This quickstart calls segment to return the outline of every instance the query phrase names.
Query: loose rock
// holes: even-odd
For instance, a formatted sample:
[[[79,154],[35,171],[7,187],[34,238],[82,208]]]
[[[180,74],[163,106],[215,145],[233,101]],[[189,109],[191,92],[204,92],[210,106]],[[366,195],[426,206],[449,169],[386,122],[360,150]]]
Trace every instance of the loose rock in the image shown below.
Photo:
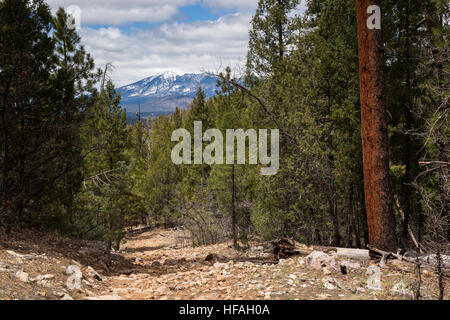
[[[414,297],[414,293],[405,282],[402,281],[394,285],[390,292],[393,295],[398,295],[410,298],[412,298]]]
[[[323,252],[319,251],[313,251],[312,253],[305,258],[307,266],[312,269],[316,270],[320,270],[324,268],[333,269],[335,269],[336,265],[336,263],[334,257],[330,256],[327,254]]]
[[[332,278],[323,278],[322,281],[323,286],[328,289],[331,290],[337,289],[336,288],[332,283],[334,282]]]
[[[18,271],[15,273],[15,277],[20,281],[25,283],[29,282],[29,277],[28,273],[22,271]]]
[[[344,260],[341,262],[341,266],[345,266],[347,269],[351,269],[356,270],[361,268],[361,265],[359,263],[347,261],[348,260]]]

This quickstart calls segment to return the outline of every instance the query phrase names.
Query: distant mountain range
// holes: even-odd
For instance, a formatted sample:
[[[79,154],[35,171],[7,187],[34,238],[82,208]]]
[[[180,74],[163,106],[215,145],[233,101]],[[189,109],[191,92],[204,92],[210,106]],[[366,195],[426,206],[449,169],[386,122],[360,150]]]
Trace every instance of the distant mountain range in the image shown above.
[[[176,107],[185,108],[191,103],[200,85],[202,87],[207,97],[211,97],[215,95],[217,78],[204,73],[194,74],[194,73],[179,75],[172,72],[165,72],[141,80],[132,84],[116,89],[122,96],[121,104],[130,113],[135,113],[140,103],[142,113],[160,114],[173,112]]]

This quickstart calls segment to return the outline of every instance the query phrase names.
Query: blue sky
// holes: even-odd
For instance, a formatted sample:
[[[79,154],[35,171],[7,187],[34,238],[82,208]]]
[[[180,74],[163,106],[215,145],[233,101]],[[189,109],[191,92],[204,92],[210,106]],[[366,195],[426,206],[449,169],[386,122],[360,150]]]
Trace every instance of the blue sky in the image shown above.
[[[238,11],[235,9],[230,9],[216,8],[216,9],[199,5],[188,5],[190,6],[181,7],[180,10],[181,11],[180,18],[187,22],[192,22],[202,20],[215,20],[224,15],[231,13],[235,13]]]
[[[92,54],[99,68],[110,62],[115,66],[112,78],[117,87],[125,85],[160,72],[171,71],[180,74],[191,72],[218,71],[228,65],[237,70],[245,66],[250,21],[256,9],[258,0],[46,0],[54,12],[59,7],[67,8],[74,6],[79,9],[80,23],[81,27],[78,31],[87,50]]]

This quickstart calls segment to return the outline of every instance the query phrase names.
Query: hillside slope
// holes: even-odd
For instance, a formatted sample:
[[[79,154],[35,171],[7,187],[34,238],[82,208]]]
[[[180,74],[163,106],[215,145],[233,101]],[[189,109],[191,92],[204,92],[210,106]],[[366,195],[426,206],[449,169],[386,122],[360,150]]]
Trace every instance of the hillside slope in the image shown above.
[[[338,259],[332,249],[320,255],[327,258],[317,268],[310,258],[303,256],[277,261],[270,258],[264,243],[252,243],[251,249],[245,252],[238,252],[232,249],[231,243],[227,243],[193,248],[188,234],[180,230],[169,230],[157,229],[130,236],[125,241],[122,251],[108,257],[101,242],[81,241],[35,233],[18,234],[11,240],[0,240],[0,299],[77,299],[100,300],[139,299],[199,299],[203,300],[222,299],[306,299],[310,300],[325,299],[411,299],[415,276],[414,265],[391,259],[381,270],[382,290],[368,289],[369,269],[378,265],[375,261],[354,261]],[[436,298],[436,275],[432,269],[422,268],[422,295],[424,299]],[[68,289],[68,267],[77,265],[83,274],[80,289]],[[304,246],[306,253],[315,249]],[[344,265],[346,273],[341,272]]]

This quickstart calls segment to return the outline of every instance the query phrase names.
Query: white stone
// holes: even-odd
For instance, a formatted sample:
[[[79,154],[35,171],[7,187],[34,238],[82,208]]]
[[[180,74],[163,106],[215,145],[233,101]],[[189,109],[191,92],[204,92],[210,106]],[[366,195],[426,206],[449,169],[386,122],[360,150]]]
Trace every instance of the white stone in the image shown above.
[[[47,275],[40,275],[33,279],[30,280],[33,281],[39,282],[45,280],[49,280],[54,279],[54,275],[50,274],[45,274]]]
[[[313,251],[312,253],[305,258],[307,266],[312,269],[317,270],[322,270],[323,268],[336,269],[336,263],[334,257],[330,256],[323,252],[319,251]]]
[[[333,290],[337,288],[332,284],[333,280],[334,279],[328,278],[323,278],[322,281],[322,285],[323,283],[324,287],[330,290]]]
[[[399,295],[411,298],[414,296],[414,293],[404,281],[401,281],[393,286],[393,287],[390,291],[391,294],[394,295]]]
[[[29,277],[28,273],[21,271],[17,271],[15,274],[15,276],[18,280],[26,283],[29,282]]]
[[[348,260],[344,260],[341,262],[341,266],[342,265],[348,268],[349,269],[360,269],[361,267],[361,265],[359,263],[347,261]]]

